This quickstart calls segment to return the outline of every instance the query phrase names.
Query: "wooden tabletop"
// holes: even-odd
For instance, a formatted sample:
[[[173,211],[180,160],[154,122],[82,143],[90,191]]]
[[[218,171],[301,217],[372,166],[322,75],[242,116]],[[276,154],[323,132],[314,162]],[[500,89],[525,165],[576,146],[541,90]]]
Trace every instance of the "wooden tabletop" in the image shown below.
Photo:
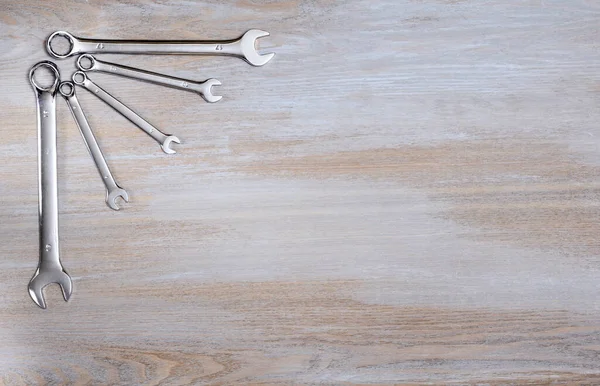
[[[280,1],[18,1],[2,1],[0,8],[0,291],[0,383],[8,385],[57,384],[95,385],[300,384],[484,384],[489,385],[600,384],[600,2],[587,0],[483,1],[470,0]],[[44,49],[44,38],[57,29],[82,37],[117,39],[234,39],[252,27],[269,31],[272,36],[259,40],[261,51],[277,53],[265,67],[253,67],[233,57],[103,55],[101,59],[193,80],[219,79],[223,84],[213,90],[224,99],[211,105],[195,94],[104,74],[90,74],[90,78],[159,128],[182,139],[175,155],[165,155],[154,141],[83,88],[75,90],[117,180],[131,196],[118,213],[106,207],[104,187],[64,100],[58,100],[59,201],[61,258],[74,283],[74,294],[67,304],[56,286],[46,288],[47,310],[37,308],[26,289],[38,261],[36,100],[26,74],[37,61],[50,59]],[[57,61],[64,81],[75,71],[74,58]]]

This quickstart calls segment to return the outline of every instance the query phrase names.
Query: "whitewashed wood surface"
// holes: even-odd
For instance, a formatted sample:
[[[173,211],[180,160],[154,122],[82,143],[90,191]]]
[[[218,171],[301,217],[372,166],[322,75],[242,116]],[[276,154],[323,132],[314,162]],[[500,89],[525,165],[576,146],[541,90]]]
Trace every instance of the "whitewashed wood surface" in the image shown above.
[[[59,384],[93,385],[282,384],[600,384],[600,2],[593,0],[485,0],[261,1],[1,1],[0,6],[0,324],[0,383],[8,385]],[[110,211],[104,204],[104,188],[64,101],[58,101],[61,257],[74,282],[74,296],[65,304],[56,286],[47,288],[48,310],[35,307],[26,290],[38,260],[35,98],[26,76],[30,66],[47,57],[42,44],[50,33],[61,28],[81,37],[171,39],[233,39],[252,27],[267,30],[273,35],[260,41],[260,48],[278,54],[270,64],[257,69],[233,57],[106,56],[102,59],[198,80],[217,77],[222,101],[209,105],[194,94],[101,74],[89,76],[164,131],[182,138],[177,155],[165,156],[156,143],[84,89],[76,91],[119,183],[130,192],[131,199],[121,212]],[[58,61],[65,80],[74,72],[74,59]]]

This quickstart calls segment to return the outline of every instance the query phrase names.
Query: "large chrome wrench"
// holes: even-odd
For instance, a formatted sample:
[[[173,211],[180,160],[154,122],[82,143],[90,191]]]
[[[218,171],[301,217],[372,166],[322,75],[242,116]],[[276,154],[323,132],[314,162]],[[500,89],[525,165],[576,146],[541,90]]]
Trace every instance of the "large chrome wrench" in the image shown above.
[[[178,89],[194,92],[199,94],[208,102],[213,103],[218,101],[223,97],[212,94],[212,87],[221,85],[221,82],[216,79],[210,79],[200,82],[179,78],[169,76],[140,69],[103,61],[97,59],[93,56],[89,54],[82,54],[77,60],[76,64],[79,69],[86,72],[94,71],[107,73],[144,81]]]
[[[56,93],[60,78],[59,70],[54,63],[47,61],[42,61],[33,66],[28,74],[36,96],[38,120],[38,178],[39,200],[39,249],[40,255],[38,267],[28,286],[30,296],[38,306],[45,309],[46,305],[43,293],[43,288],[52,283],[57,283],[61,287],[64,299],[68,301],[72,292],[72,281],[60,262],[59,249],[58,202],[57,174],[56,105]],[[44,88],[35,81],[34,72],[42,67],[49,69],[54,75],[54,81],[52,85]]]
[[[78,71],[73,74],[72,79],[73,83],[82,86],[102,100],[118,112],[137,126],[160,144],[163,151],[168,154],[173,154],[177,152],[169,147],[173,141],[178,144],[182,143],[176,136],[165,134],[145,120],[132,110],[90,80],[85,73],[81,71]]]
[[[248,31],[239,38],[231,40],[183,41],[148,40],[110,40],[79,38],[65,31],[56,31],[49,36],[46,42],[46,49],[51,56],[61,59],[75,54],[90,53],[145,54],[190,54],[235,56],[243,59],[253,66],[262,66],[271,60],[275,54],[271,53],[260,55],[255,48],[255,43],[258,38],[269,36],[269,32],[253,29]],[[70,45],[68,51],[64,53],[57,52],[52,46],[52,41],[59,36],[67,39]]]
[[[60,93],[65,99],[80,131],[87,148],[93,159],[104,183],[106,188],[106,202],[109,208],[116,210],[120,210],[116,203],[117,198],[121,198],[127,203],[129,198],[127,192],[118,185],[114,178],[90,126],[78,100],[75,94],[75,86],[71,81],[60,82],[58,89]]]

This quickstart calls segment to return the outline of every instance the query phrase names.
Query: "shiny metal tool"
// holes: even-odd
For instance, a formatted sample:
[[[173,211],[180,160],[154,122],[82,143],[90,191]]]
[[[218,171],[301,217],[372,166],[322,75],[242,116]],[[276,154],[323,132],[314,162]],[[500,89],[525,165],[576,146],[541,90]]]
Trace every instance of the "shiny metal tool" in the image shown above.
[[[61,263],[59,253],[58,198],[57,177],[57,157],[56,94],[60,78],[59,70],[54,63],[47,61],[42,61],[33,66],[29,73],[29,79],[36,94],[38,121],[38,177],[39,199],[39,227],[40,255],[38,267],[28,286],[30,296],[39,307],[46,308],[43,290],[48,284],[57,283],[61,287],[64,299],[68,301],[72,292],[72,282],[70,277],[64,269]],[[43,67],[53,72],[54,80],[50,86],[44,87],[35,80],[35,72]]]
[[[72,79],[73,83],[83,87],[98,97],[118,112],[137,126],[160,144],[163,151],[168,154],[173,154],[177,152],[169,147],[173,142],[179,144],[182,142],[175,136],[165,134],[145,120],[129,108],[90,80],[85,73],[81,71],[78,71],[73,74]]]
[[[263,66],[273,58],[275,54],[271,53],[262,55],[257,52],[255,45],[257,38],[269,36],[269,32],[253,29],[248,31],[239,38],[231,40],[185,41],[149,40],[110,40],[79,38],[65,31],[57,31],[51,34],[46,41],[46,49],[51,56],[61,59],[77,54],[90,53],[145,54],[187,54],[232,56],[241,58],[254,66]],[[70,47],[66,52],[62,53],[56,51],[52,46],[52,41],[58,37],[67,38]]]
[[[201,96],[208,102],[214,103],[220,100],[223,96],[216,96],[212,94],[212,87],[221,85],[221,82],[216,79],[209,79],[202,82],[198,82],[169,76],[140,69],[103,61],[97,59],[93,56],[89,54],[82,54],[77,60],[77,67],[84,72],[102,72],[121,76],[144,81],[182,90],[190,91],[197,93]]]
[[[94,161],[104,183],[106,188],[106,202],[109,208],[116,210],[121,209],[117,206],[116,201],[119,197],[127,203],[129,199],[127,192],[118,185],[114,178],[89,124],[77,98],[75,94],[75,87],[73,83],[69,81],[65,81],[60,83],[58,90],[65,99],[74,118],[86,145]]]

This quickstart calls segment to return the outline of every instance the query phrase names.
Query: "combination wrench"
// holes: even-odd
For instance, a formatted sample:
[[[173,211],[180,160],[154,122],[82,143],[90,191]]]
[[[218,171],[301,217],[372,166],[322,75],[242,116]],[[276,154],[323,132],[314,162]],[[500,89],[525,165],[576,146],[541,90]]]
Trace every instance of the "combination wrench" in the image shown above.
[[[120,209],[116,203],[117,198],[121,198],[127,203],[129,199],[127,192],[119,186],[115,180],[90,126],[78,100],[75,94],[75,87],[73,83],[69,81],[65,81],[60,83],[58,90],[65,99],[74,118],[88,150],[94,161],[104,183],[106,188],[106,202],[109,208],[116,210]]]
[[[95,95],[133,123],[159,143],[163,151],[168,154],[176,154],[175,150],[170,148],[171,143],[181,144],[180,140],[176,136],[165,134],[145,120],[136,113],[93,82],[88,78],[85,72],[80,71],[76,71],[72,76],[73,83],[83,87]]]
[[[72,292],[72,280],[61,264],[59,253],[58,197],[57,176],[56,99],[57,86],[60,80],[60,74],[56,65],[48,61],[42,61],[33,66],[29,73],[29,79],[35,92],[37,105],[38,123],[38,174],[39,214],[39,261],[37,269],[28,286],[29,293],[34,302],[40,307],[46,309],[46,304],[43,293],[43,288],[52,283],[57,283],[61,288],[64,299],[68,301]],[[53,72],[54,82],[50,86],[44,87],[36,82],[34,72],[43,67]]]
[[[65,31],[57,31],[51,34],[46,41],[46,49],[51,56],[59,59],[66,58],[72,55],[87,53],[146,54],[188,54],[233,56],[243,59],[253,66],[263,66],[274,57],[275,53],[259,54],[255,47],[256,39],[270,35],[267,31],[252,29],[244,33],[240,38],[231,40],[183,41],[153,40],[110,40],[79,38]],[[52,41],[59,36],[68,40],[70,48],[65,52],[61,53],[56,51],[52,46]]]
[[[93,56],[89,54],[84,54],[79,56],[76,62],[78,68],[82,71],[89,72],[93,71],[107,73],[149,82],[165,86],[197,93],[201,96],[208,102],[213,103],[220,100],[223,96],[217,96],[212,94],[212,87],[221,85],[221,82],[212,78],[202,82],[198,82],[169,76],[140,69],[103,61],[97,59]]]

